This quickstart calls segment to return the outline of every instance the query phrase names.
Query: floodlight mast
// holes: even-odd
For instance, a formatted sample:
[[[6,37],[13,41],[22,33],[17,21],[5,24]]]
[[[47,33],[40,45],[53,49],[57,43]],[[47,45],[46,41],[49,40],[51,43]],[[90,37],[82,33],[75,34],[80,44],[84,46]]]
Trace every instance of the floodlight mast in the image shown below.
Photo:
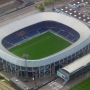
[[[28,81],[28,73],[27,66],[27,62],[28,54],[23,54],[23,58],[25,59],[25,81]]]

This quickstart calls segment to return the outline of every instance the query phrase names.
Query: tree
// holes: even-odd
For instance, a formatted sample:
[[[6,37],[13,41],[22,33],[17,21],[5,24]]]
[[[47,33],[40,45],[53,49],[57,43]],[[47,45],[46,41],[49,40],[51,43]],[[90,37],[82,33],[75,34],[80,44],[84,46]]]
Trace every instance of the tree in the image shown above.
[[[43,5],[41,3],[38,7],[38,8],[40,11],[44,11],[45,9]]]

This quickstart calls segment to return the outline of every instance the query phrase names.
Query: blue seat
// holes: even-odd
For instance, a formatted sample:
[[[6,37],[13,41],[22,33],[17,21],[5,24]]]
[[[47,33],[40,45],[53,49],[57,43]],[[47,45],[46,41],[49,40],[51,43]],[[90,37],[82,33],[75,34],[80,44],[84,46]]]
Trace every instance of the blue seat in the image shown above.
[[[10,42],[13,44],[15,44],[19,42],[25,40],[21,37],[20,37],[16,39],[15,39],[12,41]]]
[[[43,29],[39,29],[38,32],[41,33],[42,33],[48,30],[47,28],[41,28]]]
[[[4,42],[4,40],[9,42],[15,39],[15,36],[11,35],[8,36],[3,39]]]
[[[13,46],[12,44],[8,44],[4,46],[7,48],[9,48]]]
[[[51,22],[51,27],[55,27],[54,28],[57,26],[56,22]]]
[[[31,37],[39,33],[35,31],[33,32],[31,32],[26,35],[27,37]]]
[[[51,21],[47,21],[46,27],[51,28]]]
[[[27,36],[25,35],[21,37],[25,38],[23,39],[27,39]]]
[[[59,33],[59,29],[53,28],[51,30],[57,33],[58,31]]]
[[[74,36],[70,35],[66,38],[71,41],[74,39]]]
[[[60,32],[58,32],[58,34],[64,37],[68,36],[67,35],[67,33],[63,31],[60,30]]]

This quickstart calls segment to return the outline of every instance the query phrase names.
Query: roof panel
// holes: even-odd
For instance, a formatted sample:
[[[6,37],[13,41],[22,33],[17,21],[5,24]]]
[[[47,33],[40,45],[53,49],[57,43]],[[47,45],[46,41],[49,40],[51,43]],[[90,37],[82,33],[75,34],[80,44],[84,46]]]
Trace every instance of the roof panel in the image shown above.
[[[69,72],[70,73],[71,73],[80,68],[81,67],[86,66],[90,61],[90,54],[87,55],[79,59],[68,65],[63,68],[61,68]]]

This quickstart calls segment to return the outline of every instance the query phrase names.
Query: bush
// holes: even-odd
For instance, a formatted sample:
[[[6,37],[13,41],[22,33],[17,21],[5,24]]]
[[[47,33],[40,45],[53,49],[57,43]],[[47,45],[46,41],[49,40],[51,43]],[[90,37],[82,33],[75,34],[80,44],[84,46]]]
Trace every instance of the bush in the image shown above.
[[[44,11],[45,9],[43,5],[41,3],[38,7],[38,8],[40,11]]]
[[[46,6],[50,5],[48,3],[48,2],[45,1],[44,4]]]
[[[4,77],[0,76],[0,79],[4,79]]]
[[[52,4],[52,0],[49,0],[48,3],[49,5]]]

